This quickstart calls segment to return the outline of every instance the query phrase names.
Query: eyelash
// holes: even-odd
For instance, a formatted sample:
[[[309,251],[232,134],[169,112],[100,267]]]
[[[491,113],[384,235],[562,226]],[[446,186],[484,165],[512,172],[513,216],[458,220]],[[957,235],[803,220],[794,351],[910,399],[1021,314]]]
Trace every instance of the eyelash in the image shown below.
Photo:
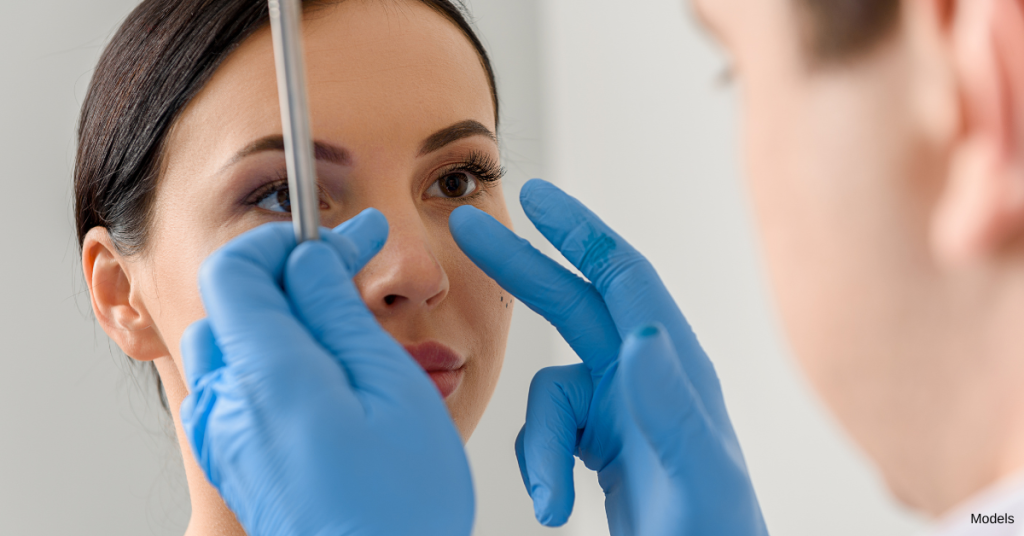
[[[280,171],[276,173],[277,177],[273,180],[259,187],[250,194],[247,199],[246,204],[256,207],[265,199],[270,195],[278,192],[282,190],[287,190],[288,184],[286,172]],[[323,209],[325,204],[324,200],[325,194],[319,183],[317,186],[321,206]]]
[[[442,178],[453,173],[464,172],[486,184],[497,182],[506,175],[506,169],[488,154],[476,151],[472,151],[463,161],[446,166],[435,172],[429,184],[433,184]],[[252,192],[247,199],[246,204],[256,207],[270,195],[287,188],[287,174],[279,171],[276,179],[261,186]],[[475,192],[466,197],[458,198],[447,198],[448,201],[461,202],[476,198],[483,193],[484,188],[478,188]],[[318,186],[322,205],[324,194],[322,188]]]
[[[440,169],[433,174],[433,178],[429,184],[433,183],[450,174],[464,172],[485,183],[493,183],[499,181],[506,173],[506,169],[502,166],[489,155],[481,152],[473,151],[461,162],[449,165]],[[466,198],[448,198],[454,200],[472,199],[482,192],[481,188]]]

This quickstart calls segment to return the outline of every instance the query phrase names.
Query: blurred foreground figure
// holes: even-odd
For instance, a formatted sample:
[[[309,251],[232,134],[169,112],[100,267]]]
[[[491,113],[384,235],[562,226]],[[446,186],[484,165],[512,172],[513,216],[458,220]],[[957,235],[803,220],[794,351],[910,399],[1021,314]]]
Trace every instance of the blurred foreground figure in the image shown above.
[[[1024,523],[1024,234],[1024,0],[693,0],[693,8],[732,57],[745,111],[747,170],[774,290],[790,342],[808,378],[844,426],[878,466],[892,492],[903,502],[942,521],[949,534],[1000,534]]]

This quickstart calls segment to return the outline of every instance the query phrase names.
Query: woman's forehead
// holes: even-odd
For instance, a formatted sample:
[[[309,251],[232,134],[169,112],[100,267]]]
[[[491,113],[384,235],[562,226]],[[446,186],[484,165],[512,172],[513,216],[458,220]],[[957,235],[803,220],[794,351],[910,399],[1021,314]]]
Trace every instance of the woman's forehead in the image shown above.
[[[351,0],[316,11],[304,21],[304,41],[314,137],[340,140],[357,151],[360,144],[418,145],[434,131],[460,121],[475,120],[494,130],[494,110],[488,78],[474,46],[456,25],[421,2]],[[197,166],[197,149],[215,160],[258,137],[281,132],[272,42],[269,28],[262,28],[234,51],[183,113],[171,137],[167,158],[174,159],[175,148],[189,148],[189,166]]]

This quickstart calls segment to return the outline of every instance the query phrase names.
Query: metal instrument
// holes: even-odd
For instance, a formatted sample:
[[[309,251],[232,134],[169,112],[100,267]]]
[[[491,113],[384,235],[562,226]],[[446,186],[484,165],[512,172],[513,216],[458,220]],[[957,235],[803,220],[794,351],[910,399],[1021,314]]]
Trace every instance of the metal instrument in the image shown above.
[[[300,0],[268,0],[281,111],[291,211],[297,241],[319,240],[320,206],[317,184],[314,148],[312,140],[301,29],[302,6]]]

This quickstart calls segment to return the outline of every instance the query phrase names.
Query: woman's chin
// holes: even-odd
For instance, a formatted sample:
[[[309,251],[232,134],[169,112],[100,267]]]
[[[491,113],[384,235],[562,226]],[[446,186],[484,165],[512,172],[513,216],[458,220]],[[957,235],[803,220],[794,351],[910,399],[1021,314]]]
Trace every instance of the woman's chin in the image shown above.
[[[483,410],[476,404],[472,403],[471,397],[467,398],[464,389],[466,385],[460,385],[462,386],[445,399],[446,406],[464,444],[467,442],[477,426],[482,416]]]

